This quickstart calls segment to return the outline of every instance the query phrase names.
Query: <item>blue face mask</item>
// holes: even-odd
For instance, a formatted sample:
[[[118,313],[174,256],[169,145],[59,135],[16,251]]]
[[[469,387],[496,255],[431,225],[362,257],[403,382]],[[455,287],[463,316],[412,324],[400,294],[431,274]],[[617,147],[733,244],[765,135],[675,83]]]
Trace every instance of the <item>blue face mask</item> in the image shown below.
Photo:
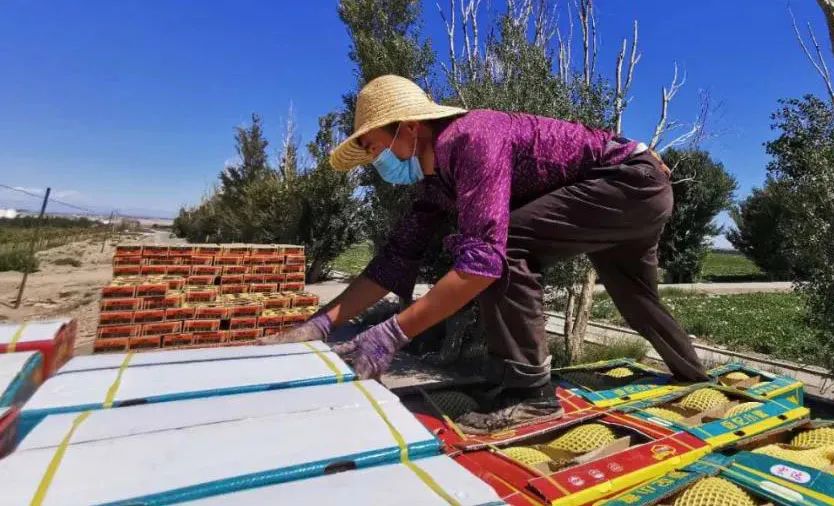
[[[414,149],[411,157],[406,160],[400,160],[389,147],[383,150],[372,163],[384,181],[396,185],[406,185],[416,183],[423,179],[423,174],[418,157],[416,155],[417,138],[415,137]],[[394,137],[394,141],[398,134],[399,126]]]

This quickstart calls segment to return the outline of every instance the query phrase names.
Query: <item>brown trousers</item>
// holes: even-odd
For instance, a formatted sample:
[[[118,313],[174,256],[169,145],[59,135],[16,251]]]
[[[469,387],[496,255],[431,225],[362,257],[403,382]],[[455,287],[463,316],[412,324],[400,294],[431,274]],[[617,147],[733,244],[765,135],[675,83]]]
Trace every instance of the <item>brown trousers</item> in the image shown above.
[[[549,379],[550,362],[543,315],[543,292],[541,269],[557,261],[584,253],[588,255],[614,303],[628,324],[652,344],[679,381],[703,381],[708,379],[687,334],[662,305],[657,290],[657,242],[672,210],[673,198],[668,169],[655,155],[645,151],[616,166],[587,169],[580,181],[553,191],[512,211],[510,219],[507,254],[508,265],[502,278],[479,296],[482,318],[487,330],[488,361],[486,373],[488,381],[508,387],[532,387],[544,385]]]

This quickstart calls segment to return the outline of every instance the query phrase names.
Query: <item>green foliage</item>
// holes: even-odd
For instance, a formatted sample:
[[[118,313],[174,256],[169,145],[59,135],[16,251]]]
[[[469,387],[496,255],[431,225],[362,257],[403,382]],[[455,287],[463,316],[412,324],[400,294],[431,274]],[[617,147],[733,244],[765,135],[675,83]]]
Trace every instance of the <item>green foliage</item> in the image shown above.
[[[38,260],[34,255],[30,255],[26,249],[21,248],[7,251],[0,251],[0,272],[6,271],[35,272],[38,270],[39,264]]]
[[[358,276],[364,269],[371,260],[373,253],[373,247],[371,243],[367,242],[361,242],[350,247],[332,261],[332,268],[337,271],[344,273],[351,278]]]
[[[701,272],[701,276],[704,280],[716,282],[762,281],[766,279],[766,275],[761,271],[757,265],[748,258],[739,252],[727,251],[710,251],[705,258]]]
[[[591,363],[600,361],[624,358],[630,358],[639,361],[645,357],[649,350],[649,346],[646,341],[634,339],[613,339],[606,342],[604,346],[594,345],[584,347],[579,363]]]
[[[710,237],[719,234],[722,229],[712,222],[717,214],[731,205],[733,194],[737,186],[735,179],[726,171],[722,164],[713,160],[707,152],[700,150],[682,150],[668,149],[663,154],[664,161],[672,170],[674,201],[673,213],[664,230],[659,245],[659,256],[660,264],[673,283],[690,283],[700,274],[704,259],[710,247]]]
[[[71,257],[64,257],[56,259],[52,262],[54,265],[65,266],[79,267],[83,264],[79,259]]]

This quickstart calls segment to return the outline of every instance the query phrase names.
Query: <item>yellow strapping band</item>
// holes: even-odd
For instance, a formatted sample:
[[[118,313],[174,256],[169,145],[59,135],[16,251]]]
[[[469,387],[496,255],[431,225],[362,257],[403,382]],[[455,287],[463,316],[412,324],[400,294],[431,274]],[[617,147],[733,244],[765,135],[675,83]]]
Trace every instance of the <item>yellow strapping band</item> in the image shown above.
[[[6,353],[14,353],[16,350],[16,345],[23,333],[29,322],[23,322],[18,328],[12,336],[10,341],[7,346]]]
[[[374,410],[380,417],[386,425],[400,449],[400,456],[401,462],[409,468],[422,482],[449,504],[455,506],[461,506],[460,502],[450,495],[427,473],[410,460],[408,452],[408,447],[403,437],[390,420],[376,400],[360,381],[352,382],[367,399]]]
[[[112,407],[114,400],[119,388],[123,374],[134,354],[134,352],[128,352],[125,357],[117,373],[117,375],[114,381],[109,388],[105,397],[103,404],[103,408],[108,409]]]
[[[303,344],[320,358],[335,374],[337,383],[342,383],[344,379],[343,374],[335,364],[323,353],[317,349],[308,342],[304,342]]]
[[[92,412],[86,411],[78,415],[73,421],[69,430],[60,443],[48,465],[35,493],[30,504],[33,506],[40,506],[43,502],[56,472],[62,460],[71,439],[77,429],[87,418]]]

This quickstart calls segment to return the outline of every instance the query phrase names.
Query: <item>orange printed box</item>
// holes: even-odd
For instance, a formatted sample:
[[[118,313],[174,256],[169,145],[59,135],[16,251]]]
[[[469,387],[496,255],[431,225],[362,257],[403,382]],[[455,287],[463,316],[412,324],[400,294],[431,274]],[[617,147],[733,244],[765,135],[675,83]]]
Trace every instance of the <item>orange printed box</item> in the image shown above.
[[[283,325],[284,318],[282,314],[262,314],[258,319],[257,323],[258,327],[272,329],[279,328]]]
[[[280,294],[271,294],[266,298],[265,298],[262,304],[265,309],[279,309],[288,308],[291,306],[292,300],[288,295]]]
[[[135,293],[135,287],[131,285],[109,285],[103,287],[101,291],[101,296],[103,299],[112,298],[129,298],[134,297]]]
[[[124,256],[115,256],[113,259],[113,266],[137,266],[141,265],[142,261],[142,257],[139,255],[128,255]]]
[[[251,248],[251,255],[256,256],[276,256],[284,254],[283,250],[280,246],[270,245],[253,245]]]
[[[160,245],[145,245],[142,249],[142,255],[144,258],[159,257],[167,257],[168,255],[169,247]]]
[[[293,256],[304,256],[304,247],[296,245],[281,245],[281,250],[284,255]]]
[[[314,294],[303,292],[293,294],[292,299],[293,303],[292,304],[293,307],[298,307],[317,306],[319,303],[319,297]]]
[[[103,299],[101,302],[101,311],[131,311],[141,309],[142,298],[120,298],[118,299]]]
[[[305,273],[303,272],[298,272],[296,273],[289,273],[285,274],[286,278],[286,282],[303,282],[305,279]]]
[[[183,332],[200,332],[217,331],[220,327],[220,320],[207,320],[186,320],[183,324]]]
[[[230,294],[247,293],[248,289],[248,286],[243,284],[230,284],[226,285],[220,285],[220,294]]]
[[[269,256],[262,255],[256,256],[245,257],[244,262],[245,265],[256,266],[271,265],[276,263],[277,256]]]
[[[128,338],[99,338],[94,341],[94,353],[126,351],[128,344]]]
[[[134,337],[138,335],[141,329],[141,325],[120,325],[116,326],[107,326],[99,327],[97,331],[97,337],[106,339],[111,338],[125,338]]]
[[[293,310],[285,310],[283,323],[287,324],[298,323],[306,321],[307,317],[305,313],[299,311]]]
[[[243,277],[242,282],[246,284],[260,283],[264,283],[264,274],[244,274]]]
[[[213,265],[214,257],[206,255],[192,255],[189,259],[189,264],[193,266],[199,265],[204,266],[209,266]]]
[[[247,256],[250,254],[251,248],[249,245],[241,244],[234,244],[230,245],[224,245],[221,249],[221,255],[230,256]]]
[[[163,297],[167,294],[169,287],[167,283],[154,283],[152,284],[145,284],[137,285],[135,292],[136,297]]]
[[[142,310],[134,312],[134,323],[149,323],[160,322],[164,321],[165,317],[165,311],[158,309],[154,309],[150,310]]]
[[[226,255],[219,256],[215,256],[214,265],[228,266],[239,265],[243,265],[243,258],[245,257],[234,255],[236,256]]]
[[[141,267],[137,265],[135,266],[117,266],[113,268],[113,275],[118,277],[123,276],[136,276],[140,275],[141,271]]]
[[[129,349],[133,350],[152,349],[159,348],[161,343],[161,336],[146,336],[134,337],[129,339]]]
[[[115,247],[115,255],[120,256],[141,256],[143,247],[137,244],[120,244]]]
[[[256,328],[249,329],[235,329],[229,331],[229,342],[244,341],[248,341],[256,339],[262,336],[262,329]]]
[[[220,245],[214,244],[209,245],[199,245],[195,247],[195,254],[202,255],[208,255],[212,256],[215,255],[220,254],[222,249]]]
[[[190,286],[210,286],[215,284],[216,277],[212,275],[191,275],[186,278],[186,284]]]
[[[148,258],[143,258],[143,265],[159,266],[161,265],[166,266],[173,265],[177,265],[178,259],[174,258],[174,259],[167,257],[152,257]]]
[[[216,300],[217,295],[217,291],[215,287],[203,287],[201,288],[196,288],[190,289],[185,292],[185,302],[212,302]]]
[[[195,307],[180,307],[178,308],[169,308],[165,310],[165,321],[172,321],[190,319],[195,319],[196,309]]]
[[[202,344],[221,343],[228,340],[228,331],[201,331],[192,333],[193,341],[193,345]]]
[[[231,318],[229,322],[229,329],[249,329],[256,328],[258,324],[258,320],[257,317],[237,317],[235,318]]]
[[[242,265],[228,265],[222,267],[222,273],[224,276],[233,275],[244,275],[247,271],[247,267]]]
[[[264,283],[282,283],[286,281],[286,275],[282,273],[275,274],[270,274],[264,275]]]
[[[305,268],[304,264],[291,264],[289,265],[285,265],[281,267],[281,271],[284,273],[289,273],[304,272]]]
[[[165,275],[167,271],[166,266],[162,265],[144,265],[140,267],[140,274],[144,276],[159,275]]]
[[[166,274],[174,276],[186,276],[190,275],[192,270],[192,266],[188,265],[169,265],[166,270]]]
[[[280,291],[300,291],[304,289],[304,282],[287,282],[280,285]]]
[[[171,277],[165,279],[166,284],[167,283],[169,290],[176,291],[181,291],[185,286],[186,278],[182,277]]]
[[[169,253],[168,253],[170,257],[189,257],[194,254],[195,248],[191,245],[173,245],[169,247]]]
[[[195,319],[225,319],[229,316],[227,307],[218,305],[208,305],[206,306],[199,306],[195,308]]]
[[[175,322],[163,322],[151,323],[142,325],[141,333],[146,336],[153,335],[159,335],[179,333],[182,329],[182,322],[177,321]]]
[[[274,265],[252,265],[251,268],[251,273],[254,275],[275,274],[279,268]]]
[[[228,307],[229,318],[242,317],[251,317],[260,315],[262,308],[262,304],[253,303],[251,304],[243,304],[231,306]]]
[[[165,347],[180,346],[184,346],[192,344],[192,335],[187,333],[180,333],[176,334],[166,335],[162,336],[162,346]]]
[[[257,283],[249,285],[249,293],[272,293],[278,291],[279,283]]]
[[[222,271],[222,266],[206,265],[192,265],[191,268],[191,274],[194,275],[207,276],[211,276],[215,277],[220,275]]]
[[[167,295],[164,297],[148,297],[143,299],[142,310],[177,308],[182,304],[183,298],[180,294],[174,295]]]
[[[104,312],[100,313],[99,325],[124,325],[133,323],[133,311],[116,311],[112,312]]]
[[[244,275],[240,274],[235,275],[224,275],[220,277],[220,285],[241,284],[244,282]]]
[[[285,259],[285,265],[305,265],[305,256],[301,255],[290,255],[288,254]]]

